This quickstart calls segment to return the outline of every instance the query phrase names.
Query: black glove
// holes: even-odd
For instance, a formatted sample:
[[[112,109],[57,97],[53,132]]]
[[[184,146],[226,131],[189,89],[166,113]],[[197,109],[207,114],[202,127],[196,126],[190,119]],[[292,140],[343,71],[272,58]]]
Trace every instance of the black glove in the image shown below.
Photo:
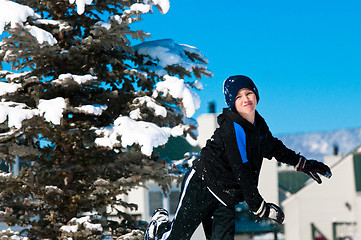
[[[256,222],[260,221],[263,218],[267,218],[272,220],[279,224],[282,224],[284,220],[284,214],[280,207],[272,203],[267,203],[264,201],[263,201],[259,209],[255,212],[253,212],[257,217],[257,218]]]
[[[315,180],[317,183],[321,184],[322,182],[318,174],[320,174],[328,178],[330,178],[332,175],[330,168],[326,165],[321,162],[319,162],[315,160],[307,160],[305,157],[301,156],[299,162],[295,167],[296,170],[305,173]]]

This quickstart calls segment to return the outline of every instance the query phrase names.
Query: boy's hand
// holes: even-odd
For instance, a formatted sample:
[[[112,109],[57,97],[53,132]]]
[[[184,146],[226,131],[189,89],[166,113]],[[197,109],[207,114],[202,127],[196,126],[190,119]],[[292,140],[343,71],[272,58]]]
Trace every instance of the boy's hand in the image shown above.
[[[282,224],[284,220],[284,214],[280,207],[272,203],[266,203],[264,200],[263,202],[260,207],[260,208],[257,212],[253,212],[257,217],[257,218],[256,222],[260,221],[263,218],[267,218],[272,220],[279,224]]]
[[[320,174],[328,178],[330,178],[332,175],[330,168],[326,165],[321,162],[319,162],[315,160],[308,160],[302,156],[301,157],[299,163],[295,166],[295,170],[303,172],[305,173],[315,180],[317,183],[321,184],[322,182],[318,174]]]

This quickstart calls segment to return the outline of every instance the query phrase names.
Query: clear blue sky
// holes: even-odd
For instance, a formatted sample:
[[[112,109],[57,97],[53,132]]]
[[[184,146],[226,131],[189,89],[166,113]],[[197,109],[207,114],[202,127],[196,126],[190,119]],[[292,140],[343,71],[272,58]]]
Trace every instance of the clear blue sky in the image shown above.
[[[208,111],[208,101],[216,101],[218,113],[225,107],[222,90],[222,81],[230,75],[241,74],[249,76],[255,81],[260,93],[259,111],[265,118],[272,132],[276,135],[334,130],[349,128],[361,127],[361,2],[357,0],[342,1],[330,0],[298,0],[294,1],[284,0],[253,1],[235,0],[226,1],[202,0],[170,0],[171,7],[167,14],[162,15],[155,9],[154,14],[144,16],[144,20],[136,26],[152,34],[151,40],[166,38],[172,38],[178,43],[188,44],[199,48],[209,61],[209,68],[214,74],[214,78],[203,78],[204,90],[200,92],[202,104],[195,117]]]

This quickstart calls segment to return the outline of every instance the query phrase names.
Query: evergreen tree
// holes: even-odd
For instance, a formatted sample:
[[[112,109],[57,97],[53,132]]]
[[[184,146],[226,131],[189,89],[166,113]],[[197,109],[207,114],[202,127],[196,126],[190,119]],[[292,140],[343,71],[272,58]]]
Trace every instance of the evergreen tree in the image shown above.
[[[168,12],[169,0],[16,0],[12,1],[0,0],[0,32],[7,32],[0,43],[0,57],[2,64],[0,75],[0,155],[10,167],[16,159],[22,162],[22,169],[16,174],[0,172],[0,219],[11,226],[16,224],[27,228],[21,234],[32,239],[100,239],[106,236],[120,236],[140,227],[123,209],[133,210],[137,205],[123,201],[119,196],[154,179],[166,192],[177,170],[158,157],[153,148],[165,144],[170,136],[194,137],[195,124],[191,119],[199,100],[191,88],[198,87],[198,80],[185,82],[184,78],[211,76],[206,66],[207,61],[199,51],[192,47],[175,43],[171,39],[142,42],[150,35],[144,31],[131,29],[132,23],[141,20],[141,14],[151,13],[154,4],[162,13]],[[109,207],[122,221],[114,225],[109,219]],[[11,64],[11,69],[4,69],[5,63]]]

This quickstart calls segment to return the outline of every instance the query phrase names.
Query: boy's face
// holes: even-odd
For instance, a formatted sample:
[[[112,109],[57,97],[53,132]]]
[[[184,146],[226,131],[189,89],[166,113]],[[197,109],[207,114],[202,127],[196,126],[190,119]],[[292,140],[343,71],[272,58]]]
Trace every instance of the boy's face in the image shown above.
[[[235,99],[235,108],[238,113],[243,117],[250,114],[254,114],[257,104],[257,100],[256,96],[254,92],[247,88],[243,88],[241,89],[240,89]]]

